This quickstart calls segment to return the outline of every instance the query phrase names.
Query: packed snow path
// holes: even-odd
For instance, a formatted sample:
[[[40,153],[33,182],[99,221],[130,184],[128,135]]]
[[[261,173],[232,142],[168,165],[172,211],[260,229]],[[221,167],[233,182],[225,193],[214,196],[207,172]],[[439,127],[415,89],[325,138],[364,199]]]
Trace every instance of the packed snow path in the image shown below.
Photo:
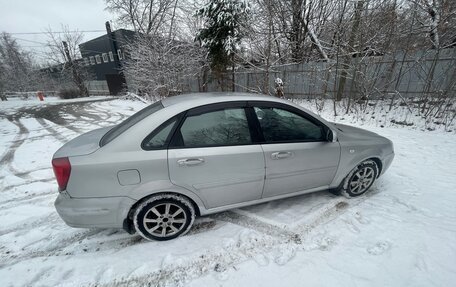
[[[368,286],[451,286],[456,279],[456,144],[454,133],[420,131],[402,128],[379,128],[368,126],[363,127],[393,139],[397,156],[390,170],[376,182],[370,193],[358,199],[347,199],[322,192],[226,212],[199,219],[188,235],[168,242],[146,242],[136,235],[130,235],[120,230],[106,229],[76,229],[66,226],[56,213],[53,204],[58,192],[50,164],[52,154],[65,142],[83,132],[117,123],[141,108],[145,104],[123,100],[91,102],[56,102],[44,105],[29,101],[0,102],[0,286],[85,286],[89,285],[124,286],[180,286],[184,285],[203,286]]]

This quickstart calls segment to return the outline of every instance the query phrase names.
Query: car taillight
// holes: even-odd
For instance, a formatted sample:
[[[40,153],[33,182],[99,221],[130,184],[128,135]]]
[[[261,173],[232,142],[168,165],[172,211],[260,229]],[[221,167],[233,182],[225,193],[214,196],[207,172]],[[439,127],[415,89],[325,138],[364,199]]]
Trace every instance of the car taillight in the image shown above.
[[[54,172],[55,175],[58,183],[59,189],[59,191],[62,191],[66,189],[69,179],[71,171],[71,165],[68,158],[64,157],[65,158],[56,158],[52,160],[52,164]]]

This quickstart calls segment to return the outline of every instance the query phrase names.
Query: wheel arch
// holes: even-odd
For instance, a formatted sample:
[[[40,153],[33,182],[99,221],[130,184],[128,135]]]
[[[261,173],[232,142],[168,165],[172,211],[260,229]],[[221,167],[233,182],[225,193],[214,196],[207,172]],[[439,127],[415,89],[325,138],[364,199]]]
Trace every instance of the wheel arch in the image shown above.
[[[382,163],[379,157],[373,156],[364,159],[358,162],[354,165],[351,168],[349,173],[344,176],[344,180],[354,168],[365,162],[370,160],[375,162],[377,166],[378,170],[377,178],[380,176],[382,168]]]
[[[383,165],[381,160],[379,160],[381,159],[377,157],[373,157],[365,160],[373,160],[377,165],[378,171],[377,178],[379,177],[382,171]]]
[[[169,195],[180,196],[186,198],[193,206],[195,210],[195,214],[196,216],[200,216],[201,215],[200,206],[190,197],[184,194],[178,192],[168,191],[164,191],[162,192],[158,192],[150,194],[136,201],[131,207],[129,211],[128,216],[130,218],[138,206],[145,201],[152,197],[160,195]]]
[[[378,170],[377,178],[380,176],[383,166],[379,156],[373,155],[375,156],[367,156],[362,158],[355,161],[354,160],[349,163],[345,163],[344,166],[345,166],[344,171],[348,171],[346,172],[337,174],[333,180],[331,184],[329,189],[337,191],[338,190],[343,186],[344,181],[346,178],[354,168],[358,166],[362,163],[366,161],[371,160],[375,162],[377,166]]]

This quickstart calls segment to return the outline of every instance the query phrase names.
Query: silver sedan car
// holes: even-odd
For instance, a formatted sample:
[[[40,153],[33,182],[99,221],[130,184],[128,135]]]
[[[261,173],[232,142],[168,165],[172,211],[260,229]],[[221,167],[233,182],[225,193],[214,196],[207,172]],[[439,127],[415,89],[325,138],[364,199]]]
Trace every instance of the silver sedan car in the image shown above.
[[[68,225],[75,227],[123,228],[130,233],[138,232],[144,238],[150,240],[169,240],[184,234],[192,227],[195,217],[297,195],[326,190],[354,197],[364,194],[372,185],[376,179],[388,169],[394,157],[392,141],[371,132],[345,125],[330,123],[300,106],[288,101],[268,96],[236,93],[206,93],[171,97],[150,105],[114,127],[98,129],[79,136],[67,143],[54,154],[52,163],[60,192],[55,202],[56,211]]]

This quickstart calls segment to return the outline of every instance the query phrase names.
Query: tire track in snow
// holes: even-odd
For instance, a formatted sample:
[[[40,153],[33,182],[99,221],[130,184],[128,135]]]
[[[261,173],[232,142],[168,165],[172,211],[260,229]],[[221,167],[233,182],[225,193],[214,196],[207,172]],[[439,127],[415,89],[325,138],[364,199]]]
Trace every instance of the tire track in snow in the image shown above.
[[[214,227],[216,220],[236,224],[258,232],[255,238],[247,238],[247,242],[236,243],[231,247],[213,252],[202,251],[202,255],[190,261],[186,264],[168,266],[143,276],[125,279],[121,278],[101,286],[142,286],[147,283],[154,282],[161,282],[164,286],[173,282],[184,282],[196,274],[203,275],[221,266],[226,269],[248,259],[252,259],[263,253],[280,247],[296,249],[301,243],[302,235],[261,221],[257,219],[231,212],[224,212],[213,217],[214,221],[201,222],[202,226],[197,232],[190,232],[187,236],[198,233],[205,229]],[[82,245],[81,241],[105,232],[103,229],[93,229],[67,237],[62,237],[50,247],[19,254],[12,254],[5,258],[3,255],[4,262],[0,266],[1,268],[13,265],[22,261],[42,257],[67,256],[77,254],[95,254],[102,251],[113,250],[133,245],[148,243],[137,236],[121,238],[99,242],[88,242],[79,249],[69,251],[65,249],[77,243]],[[343,201],[339,201],[326,209],[314,221],[319,224],[312,224],[304,229],[306,233],[332,217],[338,215],[338,211],[344,210],[348,205]],[[54,221],[56,216],[50,215],[40,220],[24,225],[19,229],[15,228],[8,231],[12,232],[25,230],[32,226],[36,226],[43,222]],[[0,236],[5,233],[0,231]],[[92,251],[87,252],[88,248]]]
[[[59,132],[48,124],[43,118],[36,118],[37,122],[46,130],[49,132],[51,136],[52,136],[58,140],[62,143],[65,143],[69,140],[60,134],[62,133]]]
[[[58,126],[63,126],[68,129],[79,135],[83,132],[81,129],[71,126],[73,125],[68,125],[68,121],[61,116],[66,113],[73,115],[78,115],[74,117],[77,118],[80,116],[74,112],[75,108],[78,112],[82,103],[73,104],[75,103],[71,103],[66,105],[65,104],[42,106],[44,107],[34,107],[26,109],[19,110],[24,114],[36,119],[48,120]]]
[[[299,243],[301,236],[309,232],[330,218],[338,215],[350,205],[344,198],[337,197],[327,203],[312,213],[308,220],[304,223],[299,224],[295,226],[289,226],[285,225],[281,226],[272,223],[267,220],[263,220],[259,217],[247,211],[234,209],[236,210],[222,212],[211,216],[213,219],[227,222],[251,229],[266,235],[282,238],[288,238],[288,240],[293,240]]]
[[[4,154],[0,160],[0,166],[6,166],[11,172],[13,174],[18,177],[26,180],[31,178],[27,172],[23,172],[19,171],[12,166],[15,154],[17,150],[25,141],[28,137],[29,131],[18,119],[9,115],[5,117],[8,119],[8,120],[19,128],[19,132],[13,141],[12,145],[8,149],[6,153]]]
[[[29,178],[30,178],[29,174],[33,172],[35,172],[41,170],[50,169],[48,168],[44,168],[40,169],[25,171],[16,171],[16,173],[14,173],[14,175],[24,179]],[[28,182],[26,183],[24,184],[26,184],[30,183]],[[41,181],[40,179],[39,181]]]
[[[272,249],[281,243],[277,238],[271,237],[257,237],[255,238],[250,238],[245,242],[224,247],[215,251],[208,249],[204,250],[193,258],[186,259],[184,263],[171,264],[167,264],[160,269],[141,276],[132,276],[125,278],[116,279],[108,283],[93,283],[85,285],[90,287],[101,286],[107,287],[112,286],[180,286],[192,278],[203,276],[213,270],[228,269],[248,259],[253,259],[256,253],[261,253]]]
[[[103,229],[90,229],[86,231],[79,232],[68,237],[62,237],[57,239],[52,245],[47,248],[43,248],[39,250],[33,250],[29,252],[22,250],[22,253],[18,254],[14,254],[8,253],[8,256],[3,256],[3,261],[0,265],[0,268],[4,268],[15,264],[25,260],[28,260],[41,257],[48,257],[65,256],[70,255],[70,252],[64,252],[64,249],[74,244],[79,242],[88,237],[95,235],[104,231]],[[57,214],[54,213],[41,219],[40,222],[52,220],[58,220]],[[40,241],[46,240],[53,241],[50,235],[48,238],[44,238],[39,240]],[[32,225],[40,225],[37,221]],[[21,249],[25,249],[28,246],[25,246]],[[17,229],[10,232],[18,231]],[[3,235],[0,231],[0,236]],[[36,243],[34,242],[28,245]]]
[[[11,233],[15,232],[19,232],[25,230],[29,230],[35,227],[39,227],[42,224],[47,222],[48,223],[52,221],[58,220],[59,218],[56,213],[53,212],[38,219],[30,221],[28,221],[25,223],[19,223],[13,227],[4,229],[2,231],[0,228],[0,236]]]
[[[47,192],[36,194],[32,194],[23,197],[10,199],[2,202],[0,202],[0,208],[3,210],[11,209],[21,205],[25,203],[31,203],[40,202],[44,199],[42,198],[53,195],[57,196],[57,192],[55,191],[50,191],[52,192]]]
[[[101,235],[108,236],[119,233],[125,237],[105,240],[101,241],[97,241],[96,235],[100,234],[90,235],[82,239],[94,240],[93,241],[85,242],[84,243],[78,242],[81,248],[68,252],[72,255],[77,254],[95,254],[102,251],[116,250],[130,246],[135,245],[147,244],[148,242],[138,235],[139,234],[130,235],[122,230],[116,229],[114,233],[106,235],[105,233]],[[213,219],[209,221],[195,221],[194,225],[189,232],[184,236],[192,236],[202,232],[206,231],[215,227],[216,223]],[[99,233],[104,233],[110,229],[102,229]],[[67,255],[68,251],[64,253]],[[64,250],[59,250],[62,252]]]
[[[247,215],[237,213],[234,211],[227,211],[216,214],[210,217],[215,220],[219,220],[227,222],[234,224],[254,230],[267,235],[276,237],[281,238],[285,237],[290,239],[299,238],[299,234],[296,233],[281,227],[270,224],[253,217],[250,217]]]
[[[6,165],[12,173],[26,180],[25,183],[17,184],[6,186],[3,190],[9,191],[9,190],[35,182],[51,181],[55,178],[36,180],[29,180],[29,172],[25,171],[17,171],[10,165],[13,163],[15,151],[27,140],[30,132],[19,120],[23,117],[30,117],[35,118],[40,125],[50,134],[36,137],[41,138],[45,136],[51,136],[62,142],[68,141],[61,134],[46,121],[47,120],[59,126],[65,127],[80,135],[82,129],[68,125],[66,120],[62,116],[65,112],[74,116],[76,122],[86,123],[92,125],[96,122],[111,124],[109,120],[110,113],[98,109],[86,111],[83,109],[86,107],[79,104],[64,106],[48,106],[36,108],[23,108],[13,115],[7,116],[7,119],[19,128],[19,131],[15,137],[13,143],[9,149],[1,158],[1,163]],[[19,261],[44,256],[58,256],[62,254],[66,248],[103,231],[104,230],[97,230],[95,231],[80,232],[75,236],[71,234],[68,238],[68,233],[59,233],[57,239],[49,238],[47,239],[59,242],[43,249],[30,252],[22,250],[23,254],[11,254],[10,259],[4,263],[10,265]],[[38,228],[47,228],[50,223],[60,220],[54,211],[53,213],[41,217],[36,220],[20,222],[13,227],[0,230],[0,236],[12,233],[23,234]],[[34,203],[47,201],[47,197],[54,193],[53,191],[40,194],[35,194],[9,199],[0,203],[0,207],[5,209],[17,207],[25,203]],[[102,243],[106,243],[104,250],[108,250],[136,244],[142,240],[137,237],[128,236],[127,238],[104,241]],[[125,115],[116,112],[115,115],[116,120],[125,118]],[[80,118],[83,114],[87,118]]]
[[[77,120],[71,120],[71,122],[83,122],[93,126],[94,125],[100,127],[104,127],[98,123],[103,122],[103,118],[97,114],[86,111],[87,104],[74,104],[72,105],[65,105],[61,106],[59,110],[58,109],[59,116],[63,121],[67,122],[70,120],[66,120],[60,115],[64,114],[68,114],[74,117]],[[81,128],[76,128],[68,124],[66,127],[75,131],[80,134],[84,132]],[[80,118],[82,117],[90,118],[89,120]]]
[[[92,237],[106,232],[109,229],[88,229],[90,230],[80,232],[71,236],[58,238],[57,243],[55,243],[50,247],[37,250],[32,250],[28,252],[24,249],[37,242],[33,242],[22,248],[21,253],[15,254],[8,252],[8,256],[4,256],[3,261],[0,265],[0,268],[11,266],[25,260],[29,260],[41,257],[47,257],[45,258],[64,256],[68,256],[80,254],[93,254],[94,256],[99,252],[113,250],[118,250],[130,246],[140,244],[147,244],[148,242],[138,235],[132,236],[125,232],[125,237],[108,240],[88,242],[81,242],[86,239],[97,239]],[[73,250],[65,250],[71,247],[77,247]],[[124,232],[116,229],[114,233]],[[45,239],[41,239],[38,241],[47,240]],[[3,235],[0,231],[0,236]],[[10,232],[18,231],[16,230]]]
[[[311,222],[294,228],[299,232],[294,232],[243,214],[238,214],[234,211],[225,212],[211,216],[212,219],[223,221],[242,226],[247,228],[256,232],[256,236],[250,236],[246,239],[242,239],[230,246],[224,246],[224,248],[215,250],[203,250],[201,254],[192,258],[186,259],[184,263],[166,265],[160,269],[144,275],[115,279],[111,282],[99,284],[100,282],[85,285],[88,286],[117,286],[169,286],[178,285],[196,277],[204,276],[213,270],[217,272],[233,268],[238,264],[249,259],[256,259],[263,254],[275,250],[285,251],[274,260],[278,263],[284,264],[293,257],[296,250],[305,251],[309,250],[302,243],[302,238],[307,235],[315,228],[332,220],[348,209],[349,205],[343,198],[338,198],[322,208],[320,212],[313,218]]]
[[[103,126],[115,125],[121,123],[125,118],[129,117],[129,116],[122,113],[118,112],[111,113],[106,111],[106,108],[98,107],[100,106],[95,106],[95,104],[91,104],[89,110],[86,110],[86,112],[94,112],[99,114],[97,116],[101,118],[99,122],[106,123],[108,124],[103,124]],[[118,119],[112,120],[111,118],[114,116],[118,117]],[[91,113],[92,116],[95,113]]]
[[[59,238],[58,242],[50,248],[44,248],[40,250],[33,250],[29,252],[24,252],[24,249],[37,242],[33,242],[23,247],[20,254],[15,254],[8,250],[4,250],[3,253],[7,252],[8,256],[4,256],[4,262],[0,266],[2,268],[13,265],[21,261],[28,260],[40,257],[50,257],[65,256],[81,254],[91,254],[95,255],[99,252],[113,250],[118,250],[129,246],[141,244],[147,244],[148,242],[138,235],[129,235],[128,233],[115,229],[114,234],[119,232],[126,236],[122,238],[117,238],[109,240],[97,241],[95,237],[93,237],[106,232],[110,229],[88,229],[90,230],[80,232],[76,235]],[[185,236],[191,236],[212,228],[215,226],[215,221],[205,221],[201,222],[197,222],[190,232]],[[43,221],[58,220],[58,218],[53,214],[31,224],[36,225],[40,225]],[[28,229],[30,225],[29,224],[19,229],[11,229],[4,232],[0,231],[0,236],[9,233],[17,231],[22,231]],[[77,243],[76,249],[70,251],[65,249],[75,245]],[[95,239],[91,242],[81,242],[86,239],[90,240]],[[111,234],[102,234],[105,236],[109,236]],[[41,241],[46,239],[40,239]]]
[[[50,182],[55,180],[54,176],[53,178],[38,179],[32,180],[27,180],[26,182],[18,184],[10,185],[4,187],[3,190],[4,192],[9,191],[15,188],[25,186],[23,185],[28,185],[37,182]],[[33,172],[35,171],[30,171]],[[48,169],[47,167],[46,169]],[[28,173],[30,173],[29,171]]]
[[[19,128],[19,132],[14,139],[12,143],[12,144],[2,156],[0,160],[0,166],[10,164],[14,158],[14,154],[17,148],[24,143],[29,133],[28,129],[21,123],[17,120],[14,120],[11,116],[7,116],[8,120]]]
[[[111,114],[110,113],[105,110],[107,109],[97,108],[93,103],[88,106],[90,107],[86,107],[85,110],[86,113],[89,112],[89,117],[94,118],[98,118],[96,119],[100,122],[107,121],[111,116]]]

